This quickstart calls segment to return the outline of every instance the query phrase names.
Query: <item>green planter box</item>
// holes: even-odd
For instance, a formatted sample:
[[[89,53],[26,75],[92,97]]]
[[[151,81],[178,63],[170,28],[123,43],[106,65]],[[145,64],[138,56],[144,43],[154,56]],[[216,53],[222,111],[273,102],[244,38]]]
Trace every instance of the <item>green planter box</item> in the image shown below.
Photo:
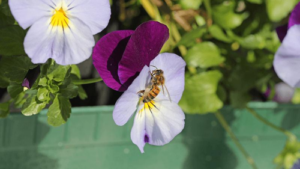
[[[130,141],[130,132],[132,124],[132,119],[127,125],[120,127],[115,125],[112,118],[112,113],[113,107],[85,107],[83,108],[74,108],[70,119],[65,125],[56,128],[48,126],[47,121],[46,110],[37,116],[25,117],[20,114],[13,114],[4,120],[0,120],[0,169],[99,169],[218,169],[251,169],[251,168],[220,125],[213,114],[203,115],[186,115],[186,125],[184,131],[169,144],[162,147],[151,146],[147,145],[145,149],[145,154],[141,154],[137,147]],[[226,106],[222,111],[241,143],[254,159],[260,169],[275,169],[272,159],[282,150],[286,139],[285,136],[259,122],[250,114],[245,110],[236,110]],[[294,105],[278,105],[275,103],[251,103],[250,107],[254,108],[258,113],[265,117],[270,121],[287,129],[291,129],[295,134],[299,135],[300,106]]]

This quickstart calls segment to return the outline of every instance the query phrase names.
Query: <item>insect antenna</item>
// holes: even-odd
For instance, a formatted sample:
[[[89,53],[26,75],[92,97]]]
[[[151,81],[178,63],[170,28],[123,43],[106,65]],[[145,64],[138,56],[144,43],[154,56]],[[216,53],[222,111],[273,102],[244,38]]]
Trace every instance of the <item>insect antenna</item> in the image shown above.
[[[155,66],[153,65],[149,65],[151,66],[155,68],[156,68],[157,71],[159,69]]]

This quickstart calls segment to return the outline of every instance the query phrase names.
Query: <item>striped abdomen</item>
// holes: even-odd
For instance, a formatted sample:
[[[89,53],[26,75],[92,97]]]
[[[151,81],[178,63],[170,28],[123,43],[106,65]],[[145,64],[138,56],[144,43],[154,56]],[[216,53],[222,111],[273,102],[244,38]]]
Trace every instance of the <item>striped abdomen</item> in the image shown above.
[[[152,87],[148,94],[144,96],[143,101],[145,103],[152,101],[159,93],[160,91],[159,87],[155,85],[152,85]]]

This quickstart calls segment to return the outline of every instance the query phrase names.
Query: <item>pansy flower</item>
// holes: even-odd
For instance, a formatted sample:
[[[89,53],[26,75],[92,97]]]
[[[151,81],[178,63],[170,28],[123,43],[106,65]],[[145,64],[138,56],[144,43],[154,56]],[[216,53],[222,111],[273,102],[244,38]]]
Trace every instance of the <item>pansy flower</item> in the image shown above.
[[[140,25],[135,31],[131,30],[125,30],[115,31],[106,35],[98,41],[94,49],[93,56],[93,63],[101,77],[108,87],[118,91],[125,91],[128,87],[138,75],[145,65],[149,66],[150,62],[158,55],[165,42],[169,39],[169,32],[168,28],[164,25],[158,22],[153,21],[149,21]]]
[[[109,0],[9,0],[9,5],[13,15],[21,27],[24,29],[30,28],[24,40],[24,47],[27,54],[31,59],[33,63],[45,63],[50,58],[54,59],[57,63],[62,65],[75,64],[79,63],[89,58],[92,52],[92,49],[95,43],[93,36],[104,29],[107,25],[109,21],[111,12],[110,7]]]
[[[288,84],[293,87],[300,87],[300,75],[299,77],[300,71],[300,3],[298,3],[290,15],[288,24],[286,26],[282,26],[278,28],[277,29],[277,33],[282,43],[275,55],[274,63],[274,67],[277,74],[282,80]]]
[[[154,21],[150,21],[141,25],[134,31],[118,31],[108,34],[99,41],[94,50],[93,56],[94,64],[106,84],[113,89],[120,91],[125,91],[115,104],[115,108],[113,112],[113,119],[117,125],[122,126],[135,114],[134,123],[131,132],[131,138],[134,144],[138,146],[141,152],[144,152],[144,147],[146,143],[159,146],[168,143],[183,130],[185,116],[182,110],[177,104],[181,98],[184,88],[184,74],[186,64],[182,58],[174,54],[168,53],[159,54],[163,45],[169,36],[168,28],[164,25]],[[143,97],[139,96],[139,92],[145,90],[151,91],[154,84],[150,81],[153,77],[152,71],[161,69],[165,78],[165,86],[159,85],[160,91],[155,91],[149,97],[153,99],[147,101],[143,101]]]

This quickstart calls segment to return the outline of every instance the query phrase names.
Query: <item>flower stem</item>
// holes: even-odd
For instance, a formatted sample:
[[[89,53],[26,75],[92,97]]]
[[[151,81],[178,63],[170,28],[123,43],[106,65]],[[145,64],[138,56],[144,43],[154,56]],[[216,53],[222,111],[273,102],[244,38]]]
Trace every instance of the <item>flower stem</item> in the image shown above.
[[[171,23],[171,31],[172,35],[174,38],[177,44],[181,39],[181,36],[178,30],[176,25],[173,23]],[[183,57],[186,55],[187,51],[186,47],[181,45],[182,46],[178,46],[179,50]]]
[[[257,169],[256,165],[252,157],[250,156],[239,142],[238,140],[232,131],[230,127],[221,113],[219,111],[215,113],[214,113],[216,117],[219,121],[222,126],[226,131],[229,135],[230,137],[241,152],[244,156],[249,164],[251,165],[253,169]]]
[[[156,18],[155,10],[152,5],[150,1],[148,0],[141,0],[140,3],[141,3],[143,7],[151,18],[154,19]]]
[[[74,83],[72,84],[79,85],[92,84],[92,83],[101,82],[102,80],[102,78],[95,78],[93,79],[87,79],[81,80],[77,80],[71,81]]]
[[[212,10],[210,2],[210,0],[204,0],[204,4],[208,15],[207,24],[207,25],[209,28],[212,24]]]
[[[284,134],[288,137],[294,136],[295,135],[290,132],[280,127],[279,127],[268,121],[257,113],[257,112],[252,109],[248,107],[245,108],[249,111],[247,112],[249,112],[256,118],[260,121],[272,128],[278,131],[283,133]]]

